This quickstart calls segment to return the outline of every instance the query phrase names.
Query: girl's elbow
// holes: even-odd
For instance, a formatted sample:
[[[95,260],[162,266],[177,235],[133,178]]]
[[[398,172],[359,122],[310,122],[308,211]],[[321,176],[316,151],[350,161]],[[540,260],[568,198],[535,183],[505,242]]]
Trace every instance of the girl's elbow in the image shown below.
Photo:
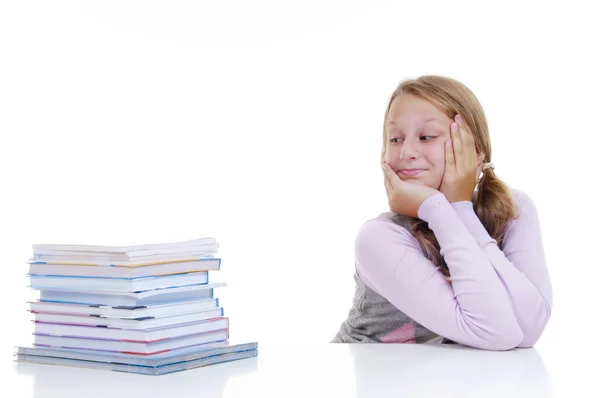
[[[531,348],[537,343],[541,336],[544,329],[544,327],[540,327],[538,330],[532,331],[525,333],[523,338],[521,342],[519,343],[518,348]]]
[[[523,340],[523,332],[516,322],[508,327],[504,326],[501,330],[496,330],[496,332],[488,336],[479,348],[494,351],[505,351],[515,349]]]
[[[536,340],[529,341],[525,341],[525,340],[520,343],[517,347],[518,348],[532,348],[537,342],[538,339],[534,339]]]
[[[516,327],[506,328],[502,330],[498,330],[493,333],[488,334],[484,337],[480,335],[476,342],[465,342],[464,344],[479,349],[491,351],[505,351],[517,348],[523,342],[523,333],[518,324]]]
[[[531,348],[537,343],[541,336],[545,325],[536,330],[524,334],[524,337],[522,341],[518,346],[518,348]]]
[[[549,321],[551,313],[551,308],[548,304],[546,308],[546,313],[542,316],[540,320],[529,327],[527,331],[524,335],[522,342],[518,346],[518,348],[531,348],[537,343],[546,327]]]
[[[490,347],[487,349],[498,351],[504,351],[511,350],[516,348],[522,343],[523,339],[523,332],[518,326],[506,331],[498,336],[490,342]]]

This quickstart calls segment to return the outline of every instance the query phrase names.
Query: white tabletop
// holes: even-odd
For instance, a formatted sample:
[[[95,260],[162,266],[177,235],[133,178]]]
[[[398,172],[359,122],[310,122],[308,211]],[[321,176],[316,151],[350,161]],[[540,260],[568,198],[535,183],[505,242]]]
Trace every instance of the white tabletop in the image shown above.
[[[127,397],[281,397],[393,397],[552,397],[551,379],[541,357],[536,349],[521,349],[505,352],[489,352],[452,345],[374,344],[269,345],[259,343],[259,357],[159,376],[148,376],[106,371],[21,363],[13,363],[11,377],[3,387],[17,388],[19,397],[100,397],[104,398]]]

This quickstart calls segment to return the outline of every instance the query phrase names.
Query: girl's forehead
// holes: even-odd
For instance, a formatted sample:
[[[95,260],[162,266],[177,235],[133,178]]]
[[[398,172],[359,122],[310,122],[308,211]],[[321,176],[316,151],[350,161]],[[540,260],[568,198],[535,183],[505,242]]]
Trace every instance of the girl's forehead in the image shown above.
[[[432,121],[437,121],[445,124],[449,119],[445,113],[427,100],[412,96],[403,96],[396,98],[392,103],[388,115],[388,124],[401,124],[405,122],[412,123],[424,123]]]

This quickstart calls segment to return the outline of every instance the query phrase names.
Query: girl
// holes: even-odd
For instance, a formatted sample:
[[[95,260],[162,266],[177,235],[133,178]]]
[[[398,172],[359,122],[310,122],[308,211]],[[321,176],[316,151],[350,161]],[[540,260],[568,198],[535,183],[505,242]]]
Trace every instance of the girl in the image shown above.
[[[491,147],[486,118],[479,102],[473,93],[457,80],[438,76],[423,76],[417,79],[402,82],[390,98],[384,119],[382,161],[386,193],[391,211],[368,221],[361,226],[355,241],[355,276],[356,288],[352,308],[332,342],[339,343],[456,343],[487,350],[508,350],[517,347],[531,347],[537,342],[550,317],[552,306],[552,290],[544,254],[538,216],[533,202],[524,192],[510,188],[496,176],[491,159]]]

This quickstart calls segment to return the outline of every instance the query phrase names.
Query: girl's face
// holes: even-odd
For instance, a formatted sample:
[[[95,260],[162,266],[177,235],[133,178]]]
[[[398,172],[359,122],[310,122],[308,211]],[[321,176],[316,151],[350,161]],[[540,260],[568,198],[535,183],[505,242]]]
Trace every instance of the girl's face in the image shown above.
[[[394,99],[389,112],[386,127],[387,140],[385,156],[386,161],[403,181],[411,183],[425,185],[438,190],[441,184],[445,169],[445,153],[444,144],[446,140],[450,139],[450,126],[453,120],[427,100],[411,95],[403,95]]]

